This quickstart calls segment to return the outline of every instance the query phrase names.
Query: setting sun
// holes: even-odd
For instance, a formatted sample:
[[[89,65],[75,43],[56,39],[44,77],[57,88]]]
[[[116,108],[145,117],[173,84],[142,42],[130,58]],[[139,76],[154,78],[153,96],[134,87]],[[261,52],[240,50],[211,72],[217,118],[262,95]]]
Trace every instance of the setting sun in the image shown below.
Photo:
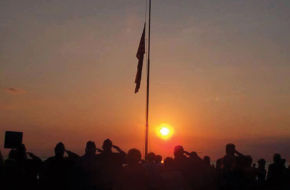
[[[160,131],[161,135],[166,136],[168,135],[170,131],[169,130],[168,128],[164,127],[160,129]]]
[[[158,127],[157,127],[156,131],[158,136],[163,139],[166,140],[172,137],[173,133],[173,129],[170,125],[166,124],[162,124]]]

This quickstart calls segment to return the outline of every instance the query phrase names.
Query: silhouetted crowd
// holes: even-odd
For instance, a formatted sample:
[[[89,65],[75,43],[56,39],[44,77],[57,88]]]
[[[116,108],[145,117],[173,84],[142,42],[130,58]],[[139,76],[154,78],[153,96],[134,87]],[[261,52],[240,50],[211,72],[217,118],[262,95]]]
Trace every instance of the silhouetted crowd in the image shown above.
[[[131,149],[126,153],[117,146],[113,145],[112,141],[108,139],[102,144],[102,149],[98,149],[93,141],[87,142],[84,155],[80,156],[66,149],[63,143],[58,143],[54,149],[55,155],[43,161],[32,153],[27,152],[24,145],[11,150],[6,160],[0,155],[0,189],[14,190],[18,189],[41,190],[290,190],[290,169],[286,165],[286,160],[281,158],[280,154],[274,154],[273,161],[266,171],[266,161],[263,159],[258,160],[257,166],[253,161],[251,156],[242,154],[237,151],[234,144],[227,144],[225,156],[217,160],[215,165],[211,164],[210,157],[200,158],[196,152],[188,152],[184,150],[182,146],[176,146],[174,150],[174,158],[168,157],[163,160],[161,156],[150,153],[147,155],[146,160],[142,160],[140,151],[136,149]]]

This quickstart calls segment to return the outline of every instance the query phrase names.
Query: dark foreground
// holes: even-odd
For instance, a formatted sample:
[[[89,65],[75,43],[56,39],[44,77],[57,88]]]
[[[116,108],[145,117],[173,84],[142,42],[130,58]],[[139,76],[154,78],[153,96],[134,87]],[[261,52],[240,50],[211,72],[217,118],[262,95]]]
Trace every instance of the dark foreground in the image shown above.
[[[4,160],[0,154],[0,189],[11,190],[17,189],[42,190],[133,190],[281,190],[290,190],[290,169],[286,167],[286,160],[281,158],[280,154],[274,154],[272,163],[266,171],[264,158],[259,160],[255,165],[250,155],[244,155],[238,152],[233,144],[226,145],[226,152],[225,156],[217,160],[216,166],[211,165],[210,158],[207,156],[201,158],[194,152],[185,152],[182,146],[176,146],[174,152],[174,158],[166,157],[162,163],[162,157],[153,153],[148,154],[146,161],[142,160],[140,151],[136,149],[130,149],[127,154],[118,147],[113,145],[108,138],[104,143],[101,149],[96,148],[95,142],[89,141],[86,146],[84,155],[80,156],[70,151],[66,150],[62,143],[58,143],[55,148],[55,155],[43,161],[32,153],[27,152],[24,145],[16,149],[11,150],[7,160]]]

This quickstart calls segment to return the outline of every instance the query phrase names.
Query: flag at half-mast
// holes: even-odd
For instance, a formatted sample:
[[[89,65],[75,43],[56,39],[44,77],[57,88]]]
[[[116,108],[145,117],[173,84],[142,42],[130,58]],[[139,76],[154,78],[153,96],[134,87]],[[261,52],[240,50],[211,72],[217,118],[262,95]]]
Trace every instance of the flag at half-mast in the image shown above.
[[[145,51],[145,30],[146,26],[144,23],[144,27],[142,35],[140,41],[138,49],[136,56],[138,60],[138,63],[136,76],[135,81],[136,85],[135,89],[135,93],[137,93],[139,90],[141,82],[142,74],[143,63]]]

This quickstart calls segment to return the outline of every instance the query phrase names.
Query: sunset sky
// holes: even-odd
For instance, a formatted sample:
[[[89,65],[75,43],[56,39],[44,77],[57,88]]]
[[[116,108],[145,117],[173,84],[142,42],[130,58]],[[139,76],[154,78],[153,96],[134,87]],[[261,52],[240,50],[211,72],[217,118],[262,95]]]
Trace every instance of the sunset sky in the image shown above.
[[[149,149],[165,156],[172,154],[172,148],[181,143],[187,151],[198,151],[202,155],[209,155],[215,158],[223,156],[225,143],[233,142],[241,152],[253,155],[255,159],[262,157],[270,158],[274,152],[279,152],[289,160],[290,154],[290,0],[152,0],[152,11],[150,121],[150,138]],[[145,113],[145,69],[139,94],[134,94],[134,82],[137,66],[136,54],[144,23],[145,9],[145,0],[10,0],[0,0],[0,150],[7,153],[3,148],[4,134],[6,130],[23,131],[27,149],[44,158],[52,154],[56,142],[63,141],[67,148],[80,154],[84,153],[84,147],[87,140],[94,140],[99,148],[104,139],[108,138],[125,150],[134,147],[144,151]],[[167,140],[161,139],[156,135],[155,130],[161,123],[167,123],[175,129],[172,138]]]

